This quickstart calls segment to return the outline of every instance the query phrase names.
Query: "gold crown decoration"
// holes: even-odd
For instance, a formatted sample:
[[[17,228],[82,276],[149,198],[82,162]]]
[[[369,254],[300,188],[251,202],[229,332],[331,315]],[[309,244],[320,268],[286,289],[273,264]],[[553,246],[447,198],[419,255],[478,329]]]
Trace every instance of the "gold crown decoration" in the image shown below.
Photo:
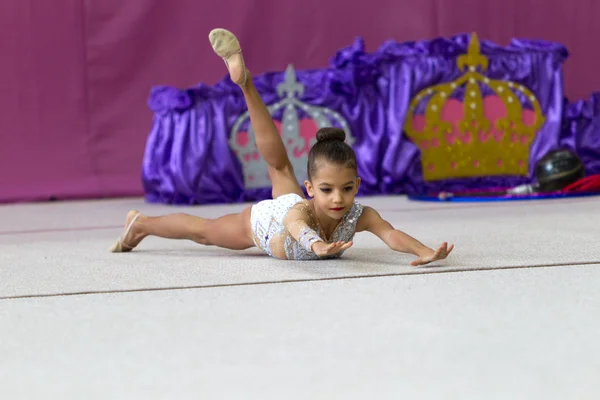
[[[467,71],[454,81],[440,84],[422,90],[411,100],[404,129],[407,135],[420,149],[424,181],[428,181],[481,176],[516,175],[527,176],[529,159],[530,146],[535,136],[545,121],[538,100],[528,88],[514,82],[490,79],[482,74],[488,67],[488,58],[480,53],[480,46],[477,34],[473,32],[468,47],[468,53],[457,57],[457,65],[460,71]],[[480,84],[488,87],[502,103],[506,114],[491,122],[485,117],[484,100],[481,91]],[[452,99],[452,95],[465,85],[463,98],[461,106],[463,114],[456,127],[453,122],[442,119],[442,112]],[[532,124],[525,124],[523,107],[516,92],[520,92],[529,102],[533,110],[534,120]],[[425,127],[421,130],[415,128],[415,110],[426,100],[424,115]],[[492,134],[492,122],[494,123],[497,136]]]

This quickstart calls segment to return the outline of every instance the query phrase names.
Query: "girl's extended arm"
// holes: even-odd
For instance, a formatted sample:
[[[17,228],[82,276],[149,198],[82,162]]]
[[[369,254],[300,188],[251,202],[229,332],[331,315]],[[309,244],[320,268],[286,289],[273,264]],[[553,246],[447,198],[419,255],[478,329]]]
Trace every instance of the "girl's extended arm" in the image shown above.
[[[357,223],[357,232],[364,231],[369,231],[377,236],[393,250],[416,255],[418,259],[411,262],[412,266],[427,264],[436,260],[445,259],[452,250],[454,246],[452,245],[448,246],[446,241],[436,250],[431,249],[409,235],[393,228],[391,224],[383,219],[381,217],[377,211],[370,207],[364,207],[363,212]]]

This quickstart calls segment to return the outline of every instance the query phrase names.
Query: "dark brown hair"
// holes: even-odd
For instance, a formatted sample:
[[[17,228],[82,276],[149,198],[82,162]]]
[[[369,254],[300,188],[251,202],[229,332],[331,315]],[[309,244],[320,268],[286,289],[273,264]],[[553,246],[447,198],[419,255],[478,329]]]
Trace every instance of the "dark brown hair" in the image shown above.
[[[351,168],[357,170],[356,154],[352,148],[345,142],[346,134],[342,129],[330,127],[331,128],[322,128],[318,130],[316,136],[317,142],[310,150],[308,157],[308,163],[307,168],[309,181],[317,173],[317,162],[321,160]]]

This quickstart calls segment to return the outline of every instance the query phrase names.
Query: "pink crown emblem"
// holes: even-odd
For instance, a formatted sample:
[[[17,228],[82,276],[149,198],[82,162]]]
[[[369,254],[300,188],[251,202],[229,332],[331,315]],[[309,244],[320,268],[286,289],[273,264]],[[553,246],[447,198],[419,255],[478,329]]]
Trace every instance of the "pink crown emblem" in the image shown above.
[[[285,81],[277,86],[277,93],[281,99],[277,102],[267,106],[268,112],[272,115],[283,109],[282,121],[274,120],[281,136],[298,179],[301,184],[307,179],[306,169],[309,150],[316,141],[315,135],[318,129],[324,127],[338,126],[346,132],[346,142],[351,146],[354,142],[348,122],[337,112],[328,108],[310,105],[300,101],[296,96],[303,96],[305,86],[297,81],[295,71],[292,65],[288,65],[285,74]],[[255,140],[255,134],[252,127],[248,123],[248,131],[241,130],[249,120],[249,113],[245,112],[235,122],[231,132],[229,144],[232,149],[242,164],[245,186],[247,188],[257,188],[270,187],[271,183],[268,176],[268,168],[266,163],[259,155]]]

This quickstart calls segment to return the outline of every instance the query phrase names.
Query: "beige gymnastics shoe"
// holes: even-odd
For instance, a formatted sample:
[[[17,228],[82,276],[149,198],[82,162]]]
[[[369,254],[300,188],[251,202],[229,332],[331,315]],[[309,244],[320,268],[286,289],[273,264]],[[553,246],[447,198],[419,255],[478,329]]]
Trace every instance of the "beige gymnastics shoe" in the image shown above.
[[[228,69],[232,81],[240,86],[244,86],[248,76],[239,42],[235,35],[229,31],[224,29],[219,28],[217,29],[213,29],[209,34],[209,39],[214,52],[223,59]]]
[[[142,214],[137,211],[133,210],[127,214],[126,219],[126,223],[125,228],[122,234],[112,246],[109,250],[114,253],[129,252],[135,248],[139,242],[135,244],[128,244],[127,237],[131,231],[135,222]]]

